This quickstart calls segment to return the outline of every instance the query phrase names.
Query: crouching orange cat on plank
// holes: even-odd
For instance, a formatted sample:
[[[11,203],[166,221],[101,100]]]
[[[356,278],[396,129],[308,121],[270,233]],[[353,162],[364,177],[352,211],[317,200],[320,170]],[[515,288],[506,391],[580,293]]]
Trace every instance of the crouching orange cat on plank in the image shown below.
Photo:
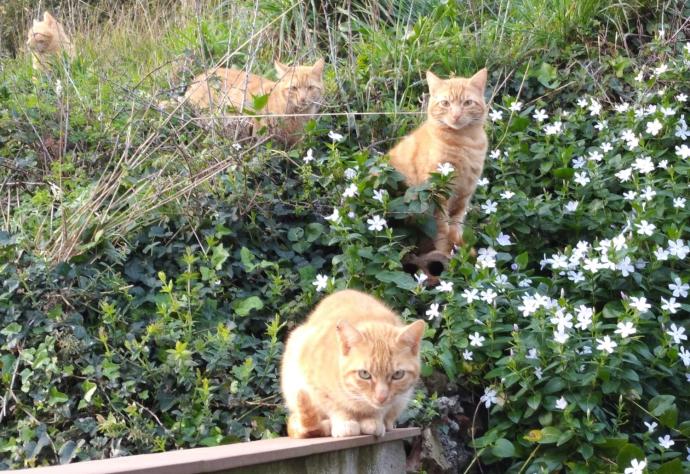
[[[370,434],[379,436],[392,429],[397,418],[407,405],[420,374],[420,345],[426,323],[420,319],[406,326],[395,313],[375,298],[355,290],[345,290],[333,294],[322,301],[310,315],[305,323],[292,331],[286,343],[281,372],[281,389],[289,412],[288,435],[294,438],[327,436],[340,437]]]
[[[240,113],[245,110],[252,110],[252,97],[269,94],[266,107],[256,113],[274,115],[253,121],[253,132],[256,133],[260,127],[267,126],[270,133],[289,147],[301,140],[304,126],[319,110],[323,92],[323,79],[324,59],[319,59],[313,66],[302,66],[298,65],[288,66],[276,61],[275,66],[278,77],[277,82],[233,68],[214,68],[196,77],[184,96],[193,106],[201,109],[221,113],[234,110]]]
[[[443,164],[448,162],[454,169],[455,177],[451,185],[452,193],[436,214],[437,235],[434,242],[436,250],[449,254],[454,245],[462,245],[461,224],[482,172],[488,144],[488,140],[484,129],[487,108],[484,98],[487,75],[486,69],[482,69],[470,78],[453,78],[445,80],[439,78],[429,71],[427,77],[429,92],[427,119],[425,123],[404,138],[389,152],[391,165],[404,175],[408,185],[419,185]]]

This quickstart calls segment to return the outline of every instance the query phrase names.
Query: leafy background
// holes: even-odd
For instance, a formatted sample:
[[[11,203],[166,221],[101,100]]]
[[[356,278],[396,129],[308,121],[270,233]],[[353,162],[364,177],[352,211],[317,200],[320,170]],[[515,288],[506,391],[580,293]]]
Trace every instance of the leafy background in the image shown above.
[[[14,468],[274,437],[285,432],[277,375],[284,338],[324,294],[345,286],[370,291],[408,318],[431,318],[424,348],[424,382],[403,421],[426,427],[425,442],[439,445],[444,456],[425,456],[420,469],[468,472],[622,472],[643,459],[653,472],[687,472],[689,419],[687,340],[674,341],[670,324],[689,330],[687,296],[678,295],[676,313],[667,310],[675,278],[689,282],[688,259],[677,254],[660,261],[657,251],[688,245],[688,206],[673,203],[688,194],[688,168],[681,129],[689,107],[677,98],[688,91],[687,6],[682,2],[629,2],[532,0],[519,2],[350,2],[339,8],[327,2],[54,2],[9,1],[0,6],[0,217],[0,362],[2,386],[0,413],[0,467]],[[465,228],[467,248],[459,249],[442,279],[453,284],[451,293],[421,286],[401,265],[450,178],[438,175],[420,188],[406,191],[382,154],[423,118],[424,72],[468,74],[485,65],[490,69],[492,111],[503,115],[488,125],[492,152]],[[179,95],[193,75],[219,61],[271,75],[272,59],[309,62],[321,55],[328,59],[326,115],[308,126],[304,143],[290,152],[273,147],[270,141],[236,143],[222,128],[197,120],[187,107],[159,107]],[[58,60],[50,76],[34,78],[17,24],[26,25],[46,7],[54,10],[74,36],[79,54],[75,61]],[[582,306],[592,309],[592,323],[585,329],[563,326],[569,340],[555,343],[559,315],[575,325]],[[389,224],[383,231],[371,230],[367,220],[379,215]],[[596,348],[607,335],[618,344],[612,354]],[[627,337],[615,332],[619,324],[632,323],[638,332]],[[584,269],[586,258],[609,266],[593,272]],[[645,297],[651,309],[637,310],[631,297]],[[324,293],[313,285],[318,274],[329,278]],[[627,129],[640,140],[634,148],[622,136]],[[655,225],[651,235],[639,232],[642,220]],[[637,163],[627,182],[615,175]],[[643,172],[645,155],[653,161],[654,171]],[[539,108],[549,116],[543,123],[532,116]],[[354,184],[357,195],[343,199],[343,191]],[[649,187],[657,193],[647,201],[639,196]],[[662,126],[655,135],[647,130],[654,119]],[[331,139],[329,130],[344,135],[343,142]],[[629,111],[615,111],[622,101],[630,104]],[[341,220],[325,220],[336,208]],[[475,288],[480,299],[465,296]]]

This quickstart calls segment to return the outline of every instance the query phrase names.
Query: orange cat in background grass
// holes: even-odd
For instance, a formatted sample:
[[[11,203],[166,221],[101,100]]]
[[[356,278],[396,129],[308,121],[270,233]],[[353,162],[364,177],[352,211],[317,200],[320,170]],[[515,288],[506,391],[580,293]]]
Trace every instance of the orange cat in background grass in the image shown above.
[[[31,50],[32,56],[32,63],[35,70],[42,71],[46,71],[50,63],[51,57],[57,55],[63,51],[67,53],[70,58],[74,57],[74,47],[63,27],[47,10],[42,21],[34,20],[32,28],[28,32],[27,44]]]
[[[233,68],[218,68],[212,69],[196,77],[184,96],[196,108],[218,113],[239,113],[253,109],[253,96],[260,96],[268,94],[268,103],[257,114],[281,115],[286,114],[299,114],[291,117],[262,118],[254,121],[254,134],[261,126],[268,125],[269,132],[288,146],[292,146],[301,139],[304,125],[320,108],[323,90],[323,78],[324,60],[320,59],[312,66],[288,66],[276,61],[275,66],[279,79],[274,81]]]
[[[437,234],[434,242],[436,250],[449,254],[454,245],[462,245],[461,224],[482,172],[488,143],[484,127],[487,108],[483,97],[487,79],[487,69],[482,69],[470,78],[453,78],[445,80],[439,78],[429,71],[427,77],[429,96],[427,121],[403,139],[389,152],[391,165],[404,175],[408,185],[420,185],[445,162],[453,166],[455,175],[452,185],[452,194],[436,213]]]
[[[420,374],[420,346],[426,323],[420,319],[406,326],[396,314],[375,298],[355,290],[345,290],[330,295],[317,306],[305,323],[292,331],[286,343],[281,372],[281,386],[284,399],[290,413],[288,421],[288,435],[294,438],[329,436],[339,437],[372,434],[379,436],[392,429],[397,418],[407,405]]]

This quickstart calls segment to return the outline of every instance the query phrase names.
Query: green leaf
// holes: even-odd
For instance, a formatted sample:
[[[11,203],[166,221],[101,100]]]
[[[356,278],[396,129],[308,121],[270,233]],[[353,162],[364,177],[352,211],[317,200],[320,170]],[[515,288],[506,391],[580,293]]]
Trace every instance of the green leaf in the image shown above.
[[[233,302],[233,308],[238,315],[243,317],[248,315],[251,311],[263,309],[264,305],[261,299],[257,296],[251,296],[245,299]]]
[[[58,453],[59,459],[59,464],[68,464],[74,457],[77,453],[77,444],[73,440],[69,440],[63,444],[60,448]]]
[[[641,460],[645,458],[644,451],[639,447],[631,443],[626,443],[619,452],[616,458],[616,461],[619,467],[628,467],[633,459]]]
[[[380,281],[386,283],[393,283],[399,288],[407,290],[412,290],[416,288],[417,284],[413,277],[405,272],[399,271],[384,271],[376,274],[376,278]]]
[[[66,394],[59,391],[55,386],[51,386],[49,393],[48,404],[55,405],[53,404],[58,404],[68,402],[69,398]]]
[[[288,232],[288,239],[292,242],[296,242],[301,240],[304,236],[304,231],[305,230],[300,227],[292,227]]]
[[[538,442],[540,444],[551,444],[556,443],[563,433],[556,427],[546,427],[541,429],[541,437]]]
[[[677,458],[672,460],[661,465],[659,469],[656,472],[656,474],[684,474],[684,471],[682,463],[680,459]]]
[[[224,262],[226,261],[230,254],[223,246],[221,243],[213,248],[211,259],[212,266],[217,270],[221,269]]]
[[[253,110],[256,112],[261,111],[267,105],[269,97],[269,94],[262,94],[264,95],[260,95],[252,96],[252,102]]]
[[[97,389],[97,384],[96,384],[88,380],[83,383],[82,384],[82,388],[85,392],[84,397],[83,397],[86,402],[90,403]]]
[[[515,456],[516,451],[514,445],[508,440],[504,438],[499,438],[495,443],[491,451],[493,455],[499,458],[507,458]]]

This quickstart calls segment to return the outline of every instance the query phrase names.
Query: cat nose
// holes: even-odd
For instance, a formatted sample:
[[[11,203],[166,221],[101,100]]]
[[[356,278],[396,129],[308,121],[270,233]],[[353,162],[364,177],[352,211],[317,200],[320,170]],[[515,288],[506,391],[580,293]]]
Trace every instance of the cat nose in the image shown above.
[[[384,385],[377,385],[375,389],[375,398],[377,402],[381,403],[385,402],[388,397],[388,393],[389,393],[388,387]]]

